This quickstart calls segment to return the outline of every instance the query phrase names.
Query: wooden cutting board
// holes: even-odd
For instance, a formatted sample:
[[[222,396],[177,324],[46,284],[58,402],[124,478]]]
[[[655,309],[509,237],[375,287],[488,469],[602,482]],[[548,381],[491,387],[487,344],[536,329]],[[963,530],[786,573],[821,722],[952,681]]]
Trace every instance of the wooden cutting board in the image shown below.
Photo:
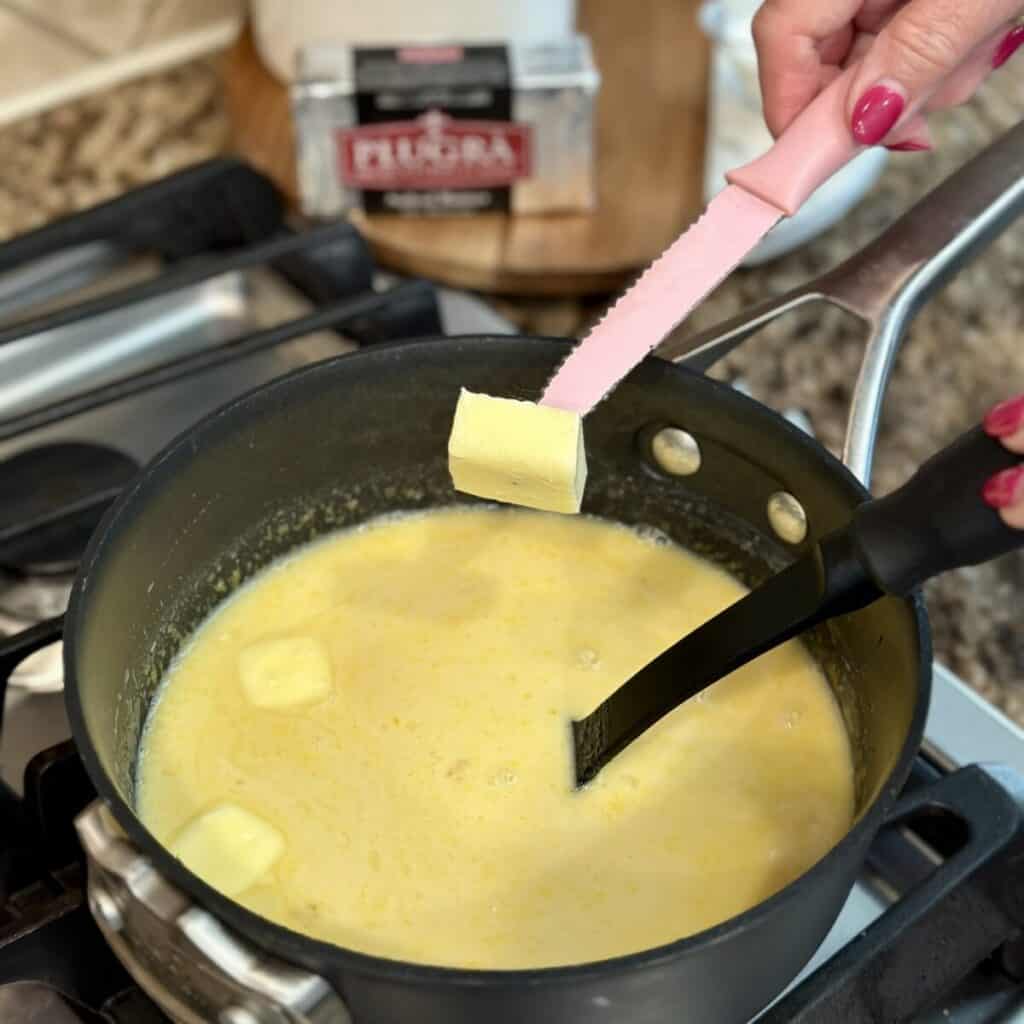
[[[381,265],[457,287],[519,296],[575,296],[616,290],[659,253],[703,208],[703,152],[707,101],[708,43],[697,25],[698,0],[579,0],[579,28],[591,37],[603,83],[598,99],[598,208],[593,214],[522,217],[492,215],[436,218],[369,217],[357,212],[352,217],[368,239]],[[225,92],[237,150],[274,179],[294,202],[296,193],[293,139],[287,91],[264,68],[247,33],[224,59]]]

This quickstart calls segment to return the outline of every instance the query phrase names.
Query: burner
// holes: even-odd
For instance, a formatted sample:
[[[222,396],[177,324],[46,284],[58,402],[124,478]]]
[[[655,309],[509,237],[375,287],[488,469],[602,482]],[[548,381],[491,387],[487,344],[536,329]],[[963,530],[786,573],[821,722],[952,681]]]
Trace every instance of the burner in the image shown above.
[[[78,560],[106,507],[138,470],[134,460],[116,450],[97,445],[68,443],[28,449],[0,465],[6,492],[0,504],[0,637],[11,635],[65,611]],[[60,643],[48,646],[24,661],[11,677],[10,684],[35,692],[57,692],[63,688],[62,649]]]
[[[105,1018],[82,1007],[75,1006],[52,988],[35,982],[16,982],[0,986],[0,1019],[28,1024],[80,1024],[86,1022],[105,1024]]]
[[[0,570],[0,638],[14,635],[31,626],[61,614],[67,607],[73,576],[44,576],[28,578]],[[24,660],[11,675],[8,684],[38,693],[59,692],[63,687],[62,644],[58,642],[42,649]]]
[[[73,581],[73,575],[29,577],[5,573],[0,569],[0,616],[17,624],[18,630],[59,615],[65,610]]]
[[[114,449],[96,444],[64,443],[42,446],[21,452],[0,465],[6,492],[0,504],[0,566],[27,576],[65,575],[74,571],[88,540],[109,504],[138,471],[138,466],[132,458]]]

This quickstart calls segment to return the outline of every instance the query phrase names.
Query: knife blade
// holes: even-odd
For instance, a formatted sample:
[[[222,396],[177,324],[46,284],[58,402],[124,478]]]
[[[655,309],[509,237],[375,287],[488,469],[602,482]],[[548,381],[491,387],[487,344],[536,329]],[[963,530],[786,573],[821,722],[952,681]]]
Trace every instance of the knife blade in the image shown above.
[[[601,320],[569,353],[547,384],[539,403],[586,415],[694,309],[735,268],[781,218],[793,215],[815,190],[863,149],[852,137],[845,123],[844,98],[858,66],[853,65],[836,78],[796,119],[764,156],[727,174],[728,186],[712,200],[702,217],[685,232],[638,278]]]
[[[546,387],[540,403],[583,414],[589,412],[603,397],[689,314],[691,310],[730,273],[784,215],[782,210],[735,185],[729,185],[714,198],[702,217],[661,255],[572,351]]]

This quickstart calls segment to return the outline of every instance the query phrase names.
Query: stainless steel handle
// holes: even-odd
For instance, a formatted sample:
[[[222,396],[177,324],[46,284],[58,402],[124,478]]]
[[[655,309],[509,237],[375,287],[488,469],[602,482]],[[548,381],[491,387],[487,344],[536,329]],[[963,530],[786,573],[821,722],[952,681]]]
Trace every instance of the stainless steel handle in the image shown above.
[[[868,486],[881,407],[894,358],[907,327],[924,302],[1024,211],[1024,121],[972,159],[908,211],[863,250],[815,280],[716,327],[682,339],[670,338],[659,350],[659,355],[704,371],[765,324],[795,307],[814,301],[827,301],[859,317],[869,329],[865,352],[850,409],[843,459],[851,470]]]
[[[819,287],[828,298],[861,316],[871,327],[851,405],[843,456],[848,467],[867,485],[869,481],[882,403],[894,358],[907,327],[925,301],[1009,225],[1024,209],[1024,122],[963,166],[897,221],[875,241],[824,278]]]
[[[822,295],[870,322],[877,322],[899,310],[910,316],[938,289],[1014,220],[1024,202],[1024,121],[966,163],[912,207],[864,249],[818,279],[815,286]]]

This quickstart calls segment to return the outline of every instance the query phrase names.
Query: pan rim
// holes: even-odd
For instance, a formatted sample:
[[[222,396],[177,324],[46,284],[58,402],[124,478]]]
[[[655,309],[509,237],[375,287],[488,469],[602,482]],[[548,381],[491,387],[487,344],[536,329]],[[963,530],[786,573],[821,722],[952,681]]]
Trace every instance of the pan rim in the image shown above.
[[[932,654],[929,623],[920,591],[905,601],[912,614],[918,638],[917,699],[898,757],[873,798],[845,834],[822,858],[776,893],[747,910],[702,931],[645,950],[583,963],[534,968],[470,969],[398,960],[361,952],[297,932],[260,915],[226,897],[190,872],[148,831],[105,770],[91,736],[79,696],[77,652],[89,601],[89,582],[103,559],[120,520],[133,510],[161,465],[195,443],[195,435],[212,430],[220,420],[283,391],[299,387],[306,378],[333,373],[354,361],[384,360],[397,350],[424,349],[447,345],[455,358],[464,345],[528,343],[566,351],[567,339],[486,334],[441,336],[380,344],[299,368],[248,391],[202,418],[163,447],[110,506],[91,538],[74,581],[65,620],[64,664],[65,703],[76,747],[97,793],[136,848],[151,862],[160,875],[252,943],[275,956],[306,969],[310,962],[337,964],[335,969],[415,985],[447,985],[461,988],[557,986],[606,977],[608,973],[647,970],[704,951],[754,927],[827,874],[852,845],[869,843],[898,797],[921,745],[931,696]],[[653,355],[644,361],[662,371],[699,379],[728,402],[759,417],[768,417],[798,445],[815,451],[860,501],[871,496],[844,464],[819,443],[771,409],[725,384]]]

